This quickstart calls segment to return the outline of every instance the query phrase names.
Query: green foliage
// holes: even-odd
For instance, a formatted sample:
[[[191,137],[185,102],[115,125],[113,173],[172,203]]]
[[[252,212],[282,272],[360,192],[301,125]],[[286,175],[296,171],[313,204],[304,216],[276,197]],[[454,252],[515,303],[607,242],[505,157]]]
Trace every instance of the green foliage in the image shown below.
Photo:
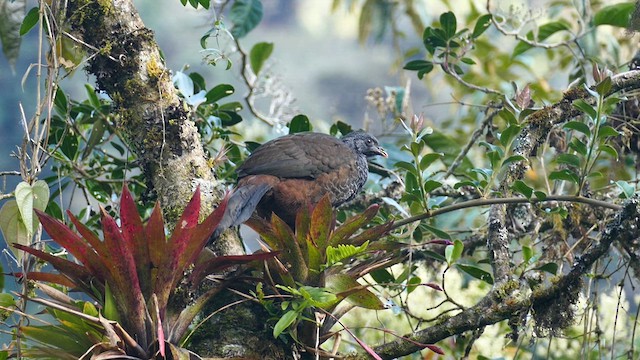
[[[30,245],[34,234],[39,224],[39,222],[35,215],[35,210],[44,211],[48,204],[49,200],[49,188],[44,180],[38,180],[31,185],[26,182],[22,182],[17,185],[14,192],[15,196],[15,200],[10,200],[4,203],[0,209],[0,229],[9,248],[13,253],[19,263],[22,263],[22,252],[16,250],[11,244],[16,243],[26,246]]]
[[[273,43],[262,42],[254,45],[251,50],[249,56],[250,64],[252,71],[253,69],[254,74],[258,75],[263,66],[265,62],[270,56],[273,51],[274,45]]]
[[[21,41],[20,27],[23,21],[25,9],[26,9],[26,0],[18,0],[14,1],[4,0],[0,0],[0,41],[2,44],[2,49],[4,54],[11,66],[15,66],[19,53]]]
[[[379,206],[374,204],[360,214],[351,217],[337,227],[334,220],[335,214],[327,194],[310,212],[302,212],[297,215],[295,232],[274,214],[269,222],[256,218],[251,219],[246,223],[260,234],[262,239],[272,248],[281,251],[277,258],[268,261],[271,276],[276,282],[276,287],[289,293],[294,299],[282,301],[280,308],[284,313],[280,313],[274,329],[274,336],[277,337],[287,329],[295,339],[295,325],[305,318],[311,309],[318,307],[330,312],[344,299],[357,306],[379,310],[384,308],[382,302],[369,290],[359,284],[356,280],[384,265],[374,259],[366,260],[367,253],[381,246],[377,241],[389,231],[392,222],[363,229],[376,217]],[[348,262],[356,258],[360,258],[364,261],[360,267],[347,267]],[[271,302],[262,302],[274,311]]]
[[[233,25],[231,29],[231,34],[237,39],[244,37],[258,25],[262,19],[263,15],[263,8],[261,0],[235,0],[232,6],[229,14],[229,18]]]

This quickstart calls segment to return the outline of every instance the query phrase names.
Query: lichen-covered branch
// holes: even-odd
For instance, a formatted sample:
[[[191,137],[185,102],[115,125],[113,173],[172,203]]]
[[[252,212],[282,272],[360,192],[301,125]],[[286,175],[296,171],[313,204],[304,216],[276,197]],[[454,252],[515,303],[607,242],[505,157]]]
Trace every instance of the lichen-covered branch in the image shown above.
[[[90,58],[86,70],[95,76],[98,89],[107,93],[113,101],[118,120],[116,126],[136,154],[150,186],[155,192],[162,205],[166,222],[171,226],[178,220],[184,206],[197,186],[201,187],[203,198],[203,215],[209,214],[221,198],[221,191],[208,165],[199,134],[193,122],[189,119],[190,109],[178,95],[172,81],[170,71],[165,67],[152,31],[146,28],[131,0],[72,0],[67,3],[66,18],[74,36],[80,39],[90,49],[96,49]],[[237,238],[226,237],[216,244],[218,252],[224,254],[237,254],[243,251]]]
[[[557,316],[563,317],[572,307],[571,301],[575,301],[580,290],[583,276],[588,272],[596,261],[607,253],[614,241],[618,241],[622,244],[632,244],[640,235],[640,197],[637,196],[625,202],[624,206],[607,225],[600,235],[600,242],[578,258],[568,273],[559,277],[556,282],[536,288],[531,292],[517,291],[519,284],[510,281],[495,287],[477,304],[438,324],[416,332],[374,348],[375,352],[383,359],[391,359],[410,354],[423,349],[425,344],[434,344],[451,336],[496,323],[535,309],[533,313],[537,328],[556,325],[563,326],[569,324],[557,322]],[[346,357],[350,359],[371,359],[368,354],[357,354]]]

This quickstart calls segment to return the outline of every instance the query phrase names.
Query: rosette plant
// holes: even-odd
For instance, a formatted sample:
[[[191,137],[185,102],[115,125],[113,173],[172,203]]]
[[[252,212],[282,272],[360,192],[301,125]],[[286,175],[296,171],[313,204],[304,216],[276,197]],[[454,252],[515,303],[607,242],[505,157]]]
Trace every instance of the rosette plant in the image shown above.
[[[52,298],[35,297],[30,300],[46,306],[48,311],[60,324],[40,326],[22,326],[19,330],[27,339],[34,340],[21,355],[30,358],[78,358],[105,359],[109,358],[150,359],[158,358],[175,359],[199,358],[195,354],[181,347],[181,342],[187,334],[194,319],[208,301],[223,289],[224,282],[214,283],[206,289],[194,289],[208,274],[217,273],[230,266],[270,257],[275,254],[262,254],[218,257],[212,256],[205,260],[200,255],[221,218],[226,206],[227,198],[202,222],[198,223],[200,208],[200,189],[196,190],[172,233],[167,237],[159,204],[157,202],[146,224],[141,218],[129,190],[124,186],[120,204],[120,225],[102,208],[102,239],[69,212],[69,216],[78,233],[60,221],[39,210],[37,215],[47,233],[76,260],[70,259],[16,243],[16,247],[52,265],[58,272],[31,272],[24,275]],[[45,284],[45,282],[84,293],[94,301],[75,301],[64,292]]]

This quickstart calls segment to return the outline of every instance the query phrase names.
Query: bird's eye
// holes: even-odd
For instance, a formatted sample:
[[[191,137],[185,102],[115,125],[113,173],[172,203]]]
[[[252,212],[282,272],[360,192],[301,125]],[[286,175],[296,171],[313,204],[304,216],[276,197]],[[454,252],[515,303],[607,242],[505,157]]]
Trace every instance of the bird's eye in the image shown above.
[[[366,139],[366,143],[367,145],[371,145],[373,143],[372,139]]]

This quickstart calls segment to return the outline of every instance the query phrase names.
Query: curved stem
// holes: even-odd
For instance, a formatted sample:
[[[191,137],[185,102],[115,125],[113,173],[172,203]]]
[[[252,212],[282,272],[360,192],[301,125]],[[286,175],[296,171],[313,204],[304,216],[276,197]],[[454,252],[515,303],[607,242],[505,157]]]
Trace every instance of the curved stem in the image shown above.
[[[574,202],[583,203],[594,206],[607,208],[614,210],[619,210],[623,207],[619,205],[599,200],[573,195],[559,195],[555,196],[547,196],[543,201],[536,198],[530,199],[519,197],[484,199],[476,199],[447,206],[417,215],[395,222],[391,229],[395,229],[413,222],[422,220],[465,208],[498,204],[534,203],[557,201],[560,202]]]

